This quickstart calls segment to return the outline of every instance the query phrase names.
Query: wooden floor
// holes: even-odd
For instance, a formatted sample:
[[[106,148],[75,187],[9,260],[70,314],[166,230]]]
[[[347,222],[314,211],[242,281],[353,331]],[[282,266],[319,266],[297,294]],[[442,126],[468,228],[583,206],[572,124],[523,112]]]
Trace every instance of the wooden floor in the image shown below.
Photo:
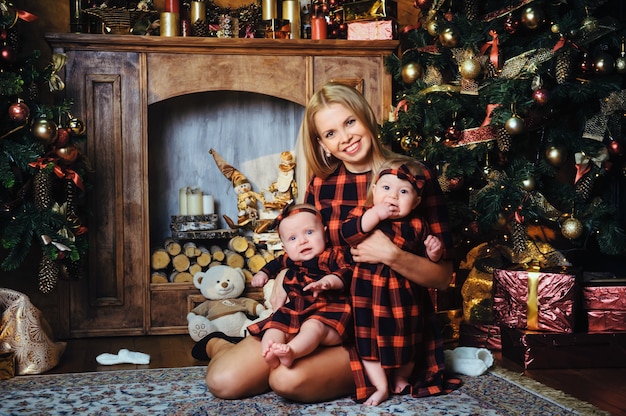
[[[169,335],[161,336],[75,339],[67,341],[67,348],[59,365],[47,374],[104,371],[145,368],[171,368],[193,366],[205,366],[206,362],[196,360],[190,355],[194,342],[188,335]],[[526,375],[546,385],[588,402],[616,416],[626,416],[626,369],[616,369],[528,370]],[[117,353],[121,348],[147,353],[152,357],[149,365],[124,364],[108,366],[99,365],[94,358],[102,353]],[[522,373],[522,368],[496,354],[496,362],[507,369]]]

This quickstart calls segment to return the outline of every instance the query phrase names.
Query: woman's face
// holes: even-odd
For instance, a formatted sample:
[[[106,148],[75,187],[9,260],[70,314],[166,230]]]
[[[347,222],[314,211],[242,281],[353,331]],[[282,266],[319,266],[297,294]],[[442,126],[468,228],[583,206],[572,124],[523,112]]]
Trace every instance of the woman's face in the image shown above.
[[[356,116],[352,111],[340,104],[334,103],[321,110],[315,115],[314,120],[319,136],[318,141],[326,153],[330,152],[334,157],[343,162],[346,167],[350,172],[359,173],[371,170],[371,154],[373,139],[372,134],[368,129]]]

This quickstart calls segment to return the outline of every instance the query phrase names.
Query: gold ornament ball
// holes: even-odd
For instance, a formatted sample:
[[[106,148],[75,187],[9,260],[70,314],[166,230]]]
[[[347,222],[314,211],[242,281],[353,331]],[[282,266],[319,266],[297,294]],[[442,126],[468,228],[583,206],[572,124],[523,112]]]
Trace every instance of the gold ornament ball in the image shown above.
[[[42,118],[35,120],[31,128],[31,132],[35,138],[36,138],[42,143],[48,145],[53,143],[57,139],[58,133],[57,125],[53,121]]]
[[[414,148],[416,147],[416,143],[412,137],[407,135],[401,138],[400,143],[401,148],[405,151],[409,151]]]
[[[594,62],[594,69],[596,74],[601,75],[607,75],[614,71],[615,65],[615,61],[612,56],[607,53],[602,52],[597,55]]]
[[[559,34],[560,32],[560,26],[557,24],[553,24],[551,27],[551,32],[555,34]]]
[[[78,157],[79,153],[78,149],[73,145],[69,145],[69,146],[58,148],[54,151],[60,159],[60,160],[68,164],[70,164],[76,161]]]
[[[466,60],[461,64],[460,69],[460,73],[463,78],[468,79],[474,79],[478,77],[482,71],[482,67],[479,61],[475,59],[471,58]]]
[[[529,6],[522,12],[521,21],[528,29],[536,29],[540,27],[544,23],[545,19],[545,13],[540,8],[536,8],[532,6]]]
[[[86,127],[82,121],[80,119],[76,118],[71,118],[68,122],[66,127],[68,128],[71,135],[76,136],[81,136],[85,133],[86,129]]]
[[[623,74],[626,73],[626,54],[623,54],[615,60],[615,69],[619,74]]]
[[[565,158],[562,149],[556,146],[549,146],[546,150],[545,155],[550,164],[556,167],[559,167],[563,165]]]
[[[581,222],[577,219],[573,217],[570,217],[563,222],[561,226],[561,232],[564,237],[571,240],[579,238],[583,232],[583,226]]]
[[[406,84],[411,84],[421,77],[423,72],[421,65],[417,63],[412,62],[407,64],[402,67],[402,71],[401,73],[403,82],[408,83]]]
[[[523,189],[530,192],[531,191],[535,189],[536,182],[534,178],[535,177],[530,176],[523,180],[522,181],[522,185]]]
[[[514,115],[505,122],[505,129],[509,134],[513,135],[517,135],[523,132],[525,127],[523,119],[518,116]]]
[[[439,34],[440,26],[440,22],[435,18],[431,18],[426,25],[426,29],[429,35],[433,36],[437,36]]]
[[[452,48],[457,46],[459,41],[459,37],[452,27],[445,27],[439,35],[439,40],[444,47]]]

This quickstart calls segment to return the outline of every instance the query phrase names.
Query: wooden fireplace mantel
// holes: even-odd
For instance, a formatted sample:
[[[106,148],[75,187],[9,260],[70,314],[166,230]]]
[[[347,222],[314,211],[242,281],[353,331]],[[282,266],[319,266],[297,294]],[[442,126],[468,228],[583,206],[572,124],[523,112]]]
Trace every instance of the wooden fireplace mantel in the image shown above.
[[[148,105],[174,97],[209,91],[244,91],[278,97],[304,106],[316,89],[330,80],[346,82],[360,89],[381,121],[390,110],[392,97],[391,78],[384,68],[384,59],[397,48],[397,41],[297,40],[159,37],[124,35],[52,34],[45,36],[55,53],[65,53],[68,59],[61,75],[66,83],[65,95],[74,101],[73,113],[85,121],[87,128],[86,154],[93,164],[91,206],[89,272],[86,278],[77,282],[62,282],[59,288],[62,327],[60,337],[78,337],[145,334],[150,333],[184,333],[186,329],[185,311],[158,309],[152,306],[169,302],[180,305],[195,291],[150,290],[150,254],[148,192]]]

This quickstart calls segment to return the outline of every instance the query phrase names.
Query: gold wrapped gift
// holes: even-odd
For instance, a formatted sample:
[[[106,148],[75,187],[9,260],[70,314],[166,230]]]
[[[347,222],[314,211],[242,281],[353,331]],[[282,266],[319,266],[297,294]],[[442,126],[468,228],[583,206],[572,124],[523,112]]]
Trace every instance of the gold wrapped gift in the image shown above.
[[[362,20],[397,19],[397,2],[394,0],[366,0],[362,1],[343,3],[344,22],[349,22]]]

